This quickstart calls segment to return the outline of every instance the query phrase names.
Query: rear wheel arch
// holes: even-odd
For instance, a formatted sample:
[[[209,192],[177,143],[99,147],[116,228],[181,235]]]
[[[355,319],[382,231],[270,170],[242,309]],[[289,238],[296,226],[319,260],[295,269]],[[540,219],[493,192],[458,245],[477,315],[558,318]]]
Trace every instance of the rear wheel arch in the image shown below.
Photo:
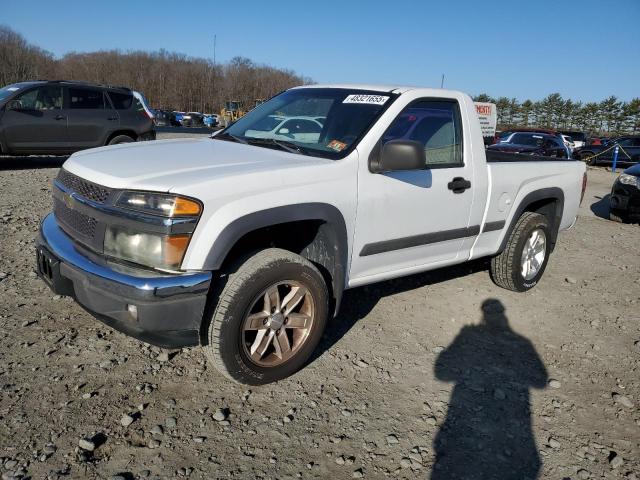
[[[217,271],[222,270],[239,257],[256,250],[275,247],[284,249],[300,255],[315,264],[324,276],[332,298],[334,314],[337,314],[344,289],[348,254],[348,240],[346,226],[342,213],[333,205],[322,203],[306,203],[271,208],[251,213],[235,220],[225,227],[215,240],[205,260],[204,269]]]
[[[549,239],[551,251],[554,249],[563,215],[564,207],[564,193],[559,187],[551,187],[533,191],[529,193],[523,198],[511,219],[509,226],[503,237],[497,254],[503,252],[514,228],[524,212],[532,212],[541,214],[545,216],[549,222],[550,238]]]

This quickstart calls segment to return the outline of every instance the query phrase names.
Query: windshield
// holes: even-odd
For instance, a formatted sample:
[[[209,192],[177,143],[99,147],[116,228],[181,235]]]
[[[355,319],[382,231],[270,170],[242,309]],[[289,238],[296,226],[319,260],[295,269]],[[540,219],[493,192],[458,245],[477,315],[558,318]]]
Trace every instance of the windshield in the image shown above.
[[[2,101],[16,93],[18,91],[28,86],[28,84],[24,84],[16,83],[18,84],[14,84],[8,85],[2,88],[0,88],[0,101]]]
[[[287,91],[258,106],[218,135],[214,139],[224,140],[233,139],[271,148],[293,143],[298,152],[333,159],[342,158],[352,149],[382,113],[396,98],[394,94],[371,91],[330,88],[302,88]]]

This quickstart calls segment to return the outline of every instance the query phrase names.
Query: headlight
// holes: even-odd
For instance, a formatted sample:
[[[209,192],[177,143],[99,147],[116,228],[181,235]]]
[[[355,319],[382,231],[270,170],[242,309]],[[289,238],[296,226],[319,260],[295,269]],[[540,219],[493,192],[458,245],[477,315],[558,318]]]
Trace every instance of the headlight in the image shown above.
[[[640,186],[640,178],[635,176],[622,173],[618,178],[618,181],[622,184],[632,185],[636,186]]]
[[[202,210],[201,204],[194,200],[179,196],[170,194],[130,191],[126,191],[121,193],[116,203],[116,206],[146,213],[168,217],[187,216],[196,216],[200,214]]]
[[[151,233],[141,233],[115,226],[108,226],[105,232],[104,243],[104,253],[110,256],[155,268],[171,270],[179,269],[190,240],[190,235],[185,234],[173,235],[167,235]]]

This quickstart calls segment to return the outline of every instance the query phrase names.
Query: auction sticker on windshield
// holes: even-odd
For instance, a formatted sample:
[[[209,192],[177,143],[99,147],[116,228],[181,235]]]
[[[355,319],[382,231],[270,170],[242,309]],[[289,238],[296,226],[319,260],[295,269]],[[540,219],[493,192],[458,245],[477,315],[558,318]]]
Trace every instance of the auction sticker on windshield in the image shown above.
[[[347,144],[334,139],[327,144],[327,147],[332,149],[338,152],[342,151],[343,149],[347,147]]]
[[[347,96],[343,102],[344,103],[361,104],[365,104],[382,105],[390,98],[387,96],[376,95],[360,94],[353,94]]]

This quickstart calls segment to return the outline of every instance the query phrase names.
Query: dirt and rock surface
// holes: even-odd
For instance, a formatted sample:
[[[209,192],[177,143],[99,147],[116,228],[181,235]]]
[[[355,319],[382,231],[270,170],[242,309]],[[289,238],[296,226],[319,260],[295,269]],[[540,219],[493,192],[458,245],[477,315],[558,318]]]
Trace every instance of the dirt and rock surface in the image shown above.
[[[542,283],[528,294],[515,294],[494,286],[483,262],[419,275],[347,291],[340,316],[332,322],[313,362],[295,376],[273,385],[249,388],[231,383],[208,366],[199,348],[165,352],[124,336],[99,323],[68,298],[55,297],[34,273],[34,240],[40,220],[50,209],[49,189],[60,163],[59,159],[0,159],[0,472],[3,478],[124,478],[465,478],[640,479],[640,226],[618,224],[602,219],[613,174],[604,170],[590,170],[589,188],[576,227],[562,234]]]

